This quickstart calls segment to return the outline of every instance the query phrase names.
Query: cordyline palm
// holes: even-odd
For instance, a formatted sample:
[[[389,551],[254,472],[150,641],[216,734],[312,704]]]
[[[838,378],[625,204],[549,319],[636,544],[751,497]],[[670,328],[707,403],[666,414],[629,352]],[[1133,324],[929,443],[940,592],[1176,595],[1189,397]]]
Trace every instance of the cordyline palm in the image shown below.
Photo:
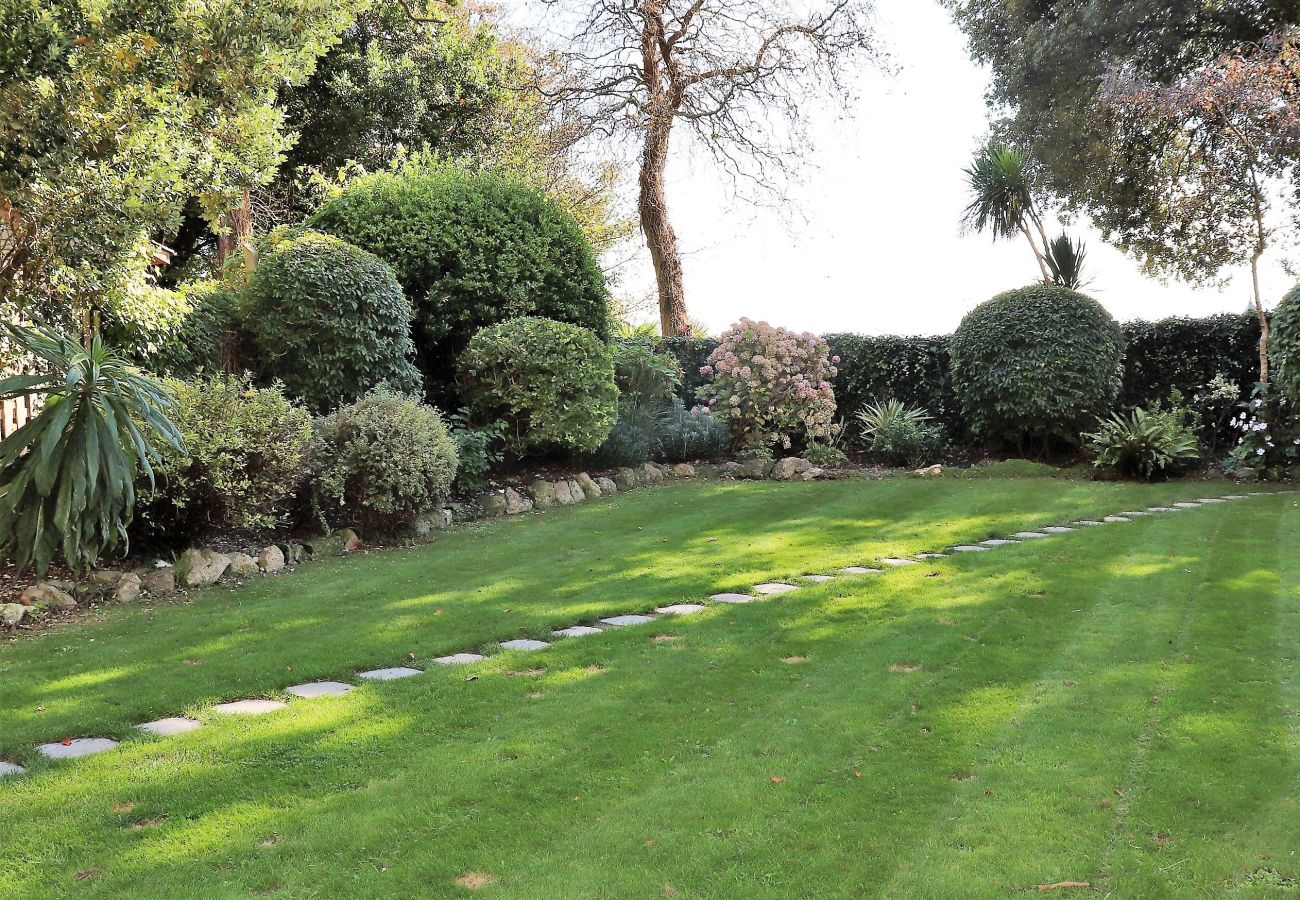
[[[1042,240],[1042,248],[1048,244],[1033,198],[1028,173],[1028,155],[1012,148],[990,144],[981,150],[970,167],[965,170],[972,197],[963,217],[966,227],[977,232],[990,231],[994,240],[1022,235],[1029,242],[1045,283],[1052,283],[1053,279],[1047,265],[1044,253],[1030,231],[1030,225],[1034,226]]]
[[[166,415],[175,402],[158,381],[137,372],[95,337],[87,348],[46,327],[25,328],[6,325],[9,339],[38,359],[44,373],[0,378],[0,401],[40,393],[44,398],[42,412],[0,444],[0,555],[13,559],[21,571],[32,565],[43,575],[60,551],[66,563],[79,573],[95,564],[101,552],[125,543],[135,501],[134,480],[141,469],[152,483],[156,450],[145,434],[150,430],[175,449],[181,449],[181,434]]]

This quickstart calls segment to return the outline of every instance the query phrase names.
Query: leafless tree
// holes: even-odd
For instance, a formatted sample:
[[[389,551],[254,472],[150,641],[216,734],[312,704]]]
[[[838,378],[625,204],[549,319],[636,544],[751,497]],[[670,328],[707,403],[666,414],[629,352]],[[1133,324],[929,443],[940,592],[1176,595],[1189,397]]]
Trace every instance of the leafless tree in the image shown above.
[[[690,331],[677,238],[669,218],[664,180],[675,126],[681,125],[729,174],[772,188],[799,163],[807,146],[805,109],[824,98],[844,105],[851,95],[847,77],[862,58],[875,58],[872,0],[545,0],[555,29],[573,25],[572,34],[557,51],[558,76],[539,88],[567,114],[584,118],[595,132],[608,138],[630,138],[640,145],[638,213],[657,276],[661,329],[665,335],[686,335]]]

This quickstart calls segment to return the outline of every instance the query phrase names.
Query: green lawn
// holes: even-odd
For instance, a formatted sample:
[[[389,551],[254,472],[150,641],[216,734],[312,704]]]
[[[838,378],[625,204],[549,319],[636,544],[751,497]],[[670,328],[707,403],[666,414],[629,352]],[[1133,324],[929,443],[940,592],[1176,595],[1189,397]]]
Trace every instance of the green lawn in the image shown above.
[[[1111,485],[1070,480],[940,480],[807,484],[691,483],[456,532],[427,547],[314,565],[298,573],[151,609],[123,610],[0,645],[0,756],[30,766],[30,773],[0,782],[0,897],[424,897],[469,895],[455,880],[475,871],[495,878],[479,894],[502,897],[1002,897],[1060,881],[1089,881],[1097,897],[1294,896],[1300,891],[1300,519],[1296,496],[1272,496],[1163,515],[803,589],[783,597],[581,639],[309,702],[260,718],[214,719],[213,701],[275,693],[289,684],[491,646],[495,641],[751,585],[1174,500],[1232,493],[1228,485]],[[75,762],[42,762],[33,744],[83,734],[126,738],[119,749]],[[168,740],[133,733],[132,723],[187,711],[208,727]]]

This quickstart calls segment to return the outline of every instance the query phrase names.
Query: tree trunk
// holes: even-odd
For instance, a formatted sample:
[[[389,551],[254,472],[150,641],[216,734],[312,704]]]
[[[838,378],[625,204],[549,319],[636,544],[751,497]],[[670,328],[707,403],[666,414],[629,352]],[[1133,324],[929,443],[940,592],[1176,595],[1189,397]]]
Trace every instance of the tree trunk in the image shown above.
[[[1268,316],[1264,308],[1260,288],[1258,266],[1263,250],[1258,250],[1252,257],[1251,264],[1252,278],[1256,312],[1261,328],[1261,335],[1259,344],[1260,378],[1261,383],[1267,384],[1270,380],[1269,347],[1271,328]]]
[[[250,196],[246,190],[240,203],[222,215],[221,222],[224,230],[218,236],[217,267],[221,269],[236,251],[241,251],[243,255],[242,264],[245,276],[251,275],[256,266],[256,255],[253,238],[253,225]]]
[[[681,260],[676,236],[668,217],[665,187],[665,175],[669,152],[672,119],[670,115],[663,120],[652,122],[647,131],[639,178],[639,212],[641,225],[655,270],[658,288],[662,335],[688,337],[690,328],[685,301]]]
[[[1027,241],[1030,245],[1040,269],[1043,280],[1043,284],[1052,284],[1054,280],[1049,271],[1043,254],[1039,249],[1027,227],[1022,224],[1021,231]]]

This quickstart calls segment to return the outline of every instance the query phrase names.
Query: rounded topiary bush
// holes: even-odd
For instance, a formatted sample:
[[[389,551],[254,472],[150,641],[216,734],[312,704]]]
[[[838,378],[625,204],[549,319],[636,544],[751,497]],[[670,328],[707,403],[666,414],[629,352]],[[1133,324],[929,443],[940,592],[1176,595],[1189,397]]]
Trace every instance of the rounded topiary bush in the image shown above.
[[[594,252],[576,220],[531,187],[496,175],[448,170],[422,175],[375,174],[356,181],[315,213],[308,224],[373,252],[392,266],[414,307],[417,363],[425,375],[427,396],[443,404],[454,392],[454,362],[478,329],[520,316],[540,316],[585,327],[607,340],[610,326],[605,282]]]
[[[459,379],[471,414],[477,422],[505,422],[504,440],[508,450],[516,455],[560,449],[590,452],[601,446],[616,419],[618,397],[610,348],[588,329],[539,317],[523,317],[485,328],[475,334],[458,362]]]
[[[1275,381],[1280,389],[1293,401],[1300,401],[1300,285],[1287,294],[1272,314],[1269,353]]]
[[[317,421],[313,455],[313,493],[318,514],[329,524],[346,524],[367,530],[391,532],[414,523],[419,517],[440,506],[450,490],[456,474],[458,459],[455,440],[439,412],[413,398],[381,388]]]
[[[1121,328],[1097,302],[1077,292],[1061,287],[1039,285],[1004,293],[970,311],[951,339],[952,381],[973,434],[984,440],[999,445],[1078,443],[1080,433],[1107,412],[1121,387],[1123,340]]]
[[[410,335],[411,307],[391,269],[375,255],[328,235],[308,233],[280,244],[256,269],[241,299],[244,322],[260,375],[282,381],[288,393],[322,413],[361,396],[383,382],[398,390],[417,390],[420,378],[410,359],[414,351]]]

